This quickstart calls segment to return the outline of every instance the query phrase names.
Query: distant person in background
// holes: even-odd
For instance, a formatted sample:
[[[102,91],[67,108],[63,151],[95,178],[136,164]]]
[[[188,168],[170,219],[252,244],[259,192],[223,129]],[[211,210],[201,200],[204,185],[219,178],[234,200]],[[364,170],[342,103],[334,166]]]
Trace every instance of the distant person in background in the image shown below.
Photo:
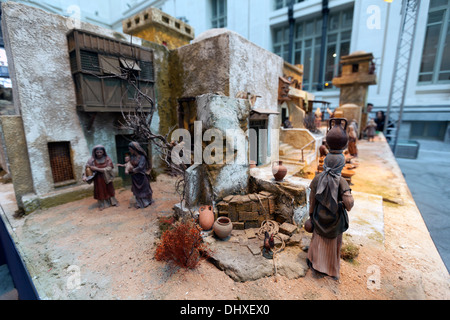
[[[376,115],[375,121],[376,125],[377,125],[376,130],[377,131],[383,132],[384,130],[385,120],[385,116],[383,111],[378,111]]]

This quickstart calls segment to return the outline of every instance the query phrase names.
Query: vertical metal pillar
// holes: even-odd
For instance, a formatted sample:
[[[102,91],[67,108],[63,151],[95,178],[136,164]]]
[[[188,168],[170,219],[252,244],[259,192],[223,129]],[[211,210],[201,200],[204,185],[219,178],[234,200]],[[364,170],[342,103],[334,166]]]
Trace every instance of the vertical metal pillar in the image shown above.
[[[288,59],[288,63],[294,64],[293,63],[293,56],[294,36],[295,21],[294,16],[294,6],[295,0],[290,0],[290,2],[288,8],[288,12],[289,32],[289,42]]]
[[[419,14],[420,0],[403,0],[401,14],[401,22],[394,64],[394,69],[384,128],[384,134],[388,140],[392,150],[395,156],[397,148],[399,134],[402,121],[404,107],[407,90],[407,84],[411,61],[411,57],[416,30],[418,16]]]

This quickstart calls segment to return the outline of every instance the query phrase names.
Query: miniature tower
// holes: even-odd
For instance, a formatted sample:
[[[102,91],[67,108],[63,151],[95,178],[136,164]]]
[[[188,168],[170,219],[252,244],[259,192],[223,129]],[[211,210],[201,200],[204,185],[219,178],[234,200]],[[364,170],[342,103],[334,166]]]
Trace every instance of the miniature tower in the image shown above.
[[[144,10],[132,17],[122,22],[123,32],[143,39],[152,42],[167,46],[168,50],[172,50],[190,43],[190,41],[194,39],[194,29],[190,25],[163,12],[156,8],[151,7]]]
[[[375,66],[373,62],[373,54],[362,51],[358,51],[343,57],[340,62],[342,70],[341,75],[333,79],[333,85],[340,88],[340,99],[338,111],[342,111],[344,117],[349,121],[356,120],[358,123],[359,130],[365,127],[367,120],[366,103],[369,85],[376,84]]]

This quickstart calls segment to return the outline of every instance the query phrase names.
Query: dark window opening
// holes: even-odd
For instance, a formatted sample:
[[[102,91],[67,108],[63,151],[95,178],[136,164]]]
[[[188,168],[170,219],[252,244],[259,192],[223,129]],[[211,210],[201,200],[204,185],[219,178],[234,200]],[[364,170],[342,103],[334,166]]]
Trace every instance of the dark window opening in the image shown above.
[[[52,142],[48,144],[48,148],[49,152],[50,162],[54,183],[58,183],[74,179],[74,175],[70,153],[70,142]]]

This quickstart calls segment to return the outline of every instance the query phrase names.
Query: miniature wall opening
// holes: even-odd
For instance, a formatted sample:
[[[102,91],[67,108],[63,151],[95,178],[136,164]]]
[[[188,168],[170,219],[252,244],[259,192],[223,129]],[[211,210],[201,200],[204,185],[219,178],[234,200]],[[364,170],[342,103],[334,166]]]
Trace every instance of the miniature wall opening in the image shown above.
[[[70,149],[71,151],[70,142],[48,142],[48,148],[50,160],[51,169],[54,182],[56,184],[69,181],[74,180],[74,176],[72,163]]]
[[[184,129],[188,130],[191,136],[191,150],[194,150],[194,123],[197,119],[196,98],[194,97],[187,97],[178,99],[178,126],[180,129]]]
[[[268,154],[268,115],[254,112],[251,112],[249,123],[249,149],[250,163],[252,164],[261,165],[265,163],[266,158]]]

